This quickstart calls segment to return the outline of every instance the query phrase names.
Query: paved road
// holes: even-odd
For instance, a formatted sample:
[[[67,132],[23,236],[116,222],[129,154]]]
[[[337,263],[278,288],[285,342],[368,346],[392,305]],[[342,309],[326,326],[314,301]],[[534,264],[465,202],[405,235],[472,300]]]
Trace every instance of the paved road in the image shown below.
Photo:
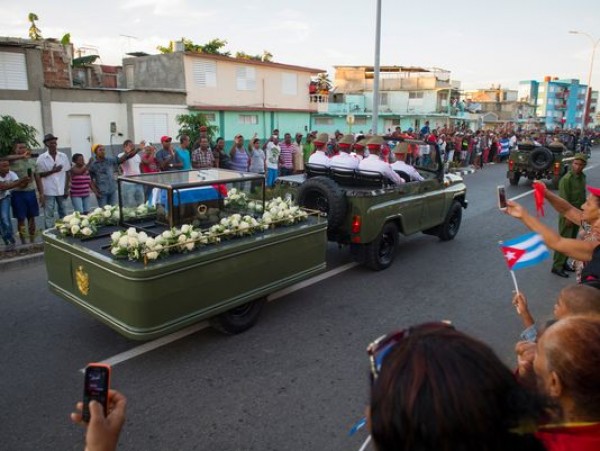
[[[521,328],[510,303],[512,283],[496,245],[498,240],[514,237],[526,231],[520,223],[500,213],[496,207],[495,186],[506,182],[504,165],[494,165],[466,177],[470,204],[456,240],[445,243],[421,234],[402,239],[395,265],[380,273],[357,267],[268,303],[257,326],[242,335],[231,337],[206,329],[114,366],[113,384],[129,397],[128,420],[121,439],[121,450],[358,450],[366,435],[347,436],[348,429],[362,414],[368,395],[368,367],[365,348],[370,341],[385,332],[417,322],[438,319],[452,319],[457,327],[488,342],[508,364],[512,362],[511,350]],[[3,408],[0,414],[0,435],[6,450],[57,450],[82,449],[82,431],[69,423],[68,414],[82,391],[82,375],[79,371],[87,362],[104,360],[137,346],[48,292],[44,267],[41,263],[1,272],[2,295],[0,305],[0,393]],[[550,316],[557,291],[568,282],[550,274],[548,263],[517,273],[521,289],[530,295],[533,314],[542,319]],[[327,254],[330,269],[351,262],[348,252],[331,246]],[[510,198],[528,191],[531,187],[523,183],[518,187],[507,187]],[[600,170],[592,168],[588,173],[589,183],[600,186]],[[533,209],[532,196],[525,196],[520,202]],[[544,221],[555,225],[557,217],[551,212]]]

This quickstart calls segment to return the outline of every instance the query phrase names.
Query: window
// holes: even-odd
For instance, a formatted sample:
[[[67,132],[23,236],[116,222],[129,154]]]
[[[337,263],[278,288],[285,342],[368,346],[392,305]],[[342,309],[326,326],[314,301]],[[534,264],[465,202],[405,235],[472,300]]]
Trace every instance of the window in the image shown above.
[[[168,130],[168,118],[166,113],[141,113],[142,133],[143,138],[150,141],[152,143],[159,143],[162,136],[169,135]]]
[[[286,73],[282,73],[282,94],[286,95],[295,96],[297,95],[297,85],[298,83],[296,74]]]
[[[360,125],[367,125],[367,121],[366,117],[355,117],[354,122],[354,124],[355,126]]]
[[[25,55],[20,53],[0,52],[0,89],[21,90],[28,90],[27,70],[26,67]]]
[[[242,66],[243,67],[237,67],[236,72],[236,82],[237,90],[242,91],[256,91],[256,72],[255,68]]]
[[[215,113],[199,113],[201,114],[205,117],[207,121],[211,122],[215,122],[216,120]]]
[[[216,87],[217,83],[216,76],[216,62],[207,60],[201,60],[193,62],[193,77],[194,81],[197,86],[206,87]]]
[[[423,99],[424,93],[423,91],[410,91],[409,94],[409,99]]]
[[[545,91],[545,87],[544,85],[540,85],[538,88],[538,92],[540,93],[544,93]]]
[[[238,123],[242,125],[254,125],[258,124],[258,117],[257,115],[247,114],[241,114],[239,115],[238,116]]]
[[[387,92],[383,92],[379,94],[380,98],[380,102],[379,102],[381,106],[386,106],[388,105],[389,93]]]
[[[325,117],[316,117],[315,120],[315,125],[332,125],[335,123],[334,122],[333,118]]]

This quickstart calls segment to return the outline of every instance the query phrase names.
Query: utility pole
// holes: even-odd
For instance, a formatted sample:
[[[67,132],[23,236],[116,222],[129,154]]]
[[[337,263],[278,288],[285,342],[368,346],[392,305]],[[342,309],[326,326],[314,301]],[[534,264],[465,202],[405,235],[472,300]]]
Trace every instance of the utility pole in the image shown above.
[[[372,126],[373,134],[376,135],[378,130],[379,102],[380,104],[379,91],[380,67],[380,52],[381,30],[381,0],[377,0],[376,23],[376,31],[374,67],[373,99],[373,107]]]

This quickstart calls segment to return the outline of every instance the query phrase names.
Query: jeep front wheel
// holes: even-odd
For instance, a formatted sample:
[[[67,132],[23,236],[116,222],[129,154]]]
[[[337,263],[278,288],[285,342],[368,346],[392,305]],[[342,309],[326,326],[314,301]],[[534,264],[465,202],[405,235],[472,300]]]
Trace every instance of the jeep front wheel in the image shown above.
[[[390,222],[385,224],[381,232],[373,242],[367,245],[365,250],[366,266],[377,271],[388,268],[393,262],[397,250],[399,239],[399,233],[398,228],[394,223]]]
[[[520,178],[520,173],[512,173],[511,178],[510,176],[509,181],[510,185],[515,186],[517,186],[519,182]]]
[[[438,236],[443,241],[448,241],[454,239],[458,232],[461,224],[462,218],[462,208],[461,204],[457,201],[453,201],[453,202],[446,216],[444,223],[442,224],[440,232]]]

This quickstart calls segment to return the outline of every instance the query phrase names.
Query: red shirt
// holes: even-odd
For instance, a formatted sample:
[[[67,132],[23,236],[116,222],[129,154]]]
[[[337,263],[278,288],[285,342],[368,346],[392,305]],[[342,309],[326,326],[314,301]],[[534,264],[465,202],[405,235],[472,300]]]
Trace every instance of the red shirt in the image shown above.
[[[578,425],[566,426],[561,426],[540,428],[536,433],[536,437],[541,440],[548,451],[596,451],[600,450],[600,423],[595,423],[590,425],[576,426]]]

